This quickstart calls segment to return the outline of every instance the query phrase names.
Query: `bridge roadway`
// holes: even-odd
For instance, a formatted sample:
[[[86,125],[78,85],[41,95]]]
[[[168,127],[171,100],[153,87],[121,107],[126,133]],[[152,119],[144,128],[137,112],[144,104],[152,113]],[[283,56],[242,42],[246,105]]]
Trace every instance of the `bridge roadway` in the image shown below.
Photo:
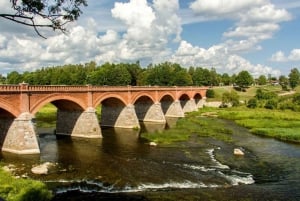
[[[18,154],[33,154],[40,153],[39,146],[34,126],[32,122],[37,112],[46,104],[51,103],[57,107],[57,114],[56,135],[68,135],[73,137],[98,138],[102,137],[100,125],[103,126],[129,128],[140,128],[139,121],[162,122],[166,122],[165,117],[184,117],[184,113],[194,111],[203,106],[206,96],[207,87],[169,87],[147,86],[138,87],[128,86],[123,87],[101,86],[93,86],[89,85],[83,86],[34,86],[24,83],[17,85],[0,85],[0,150]],[[99,124],[95,108],[101,104],[101,121]]]

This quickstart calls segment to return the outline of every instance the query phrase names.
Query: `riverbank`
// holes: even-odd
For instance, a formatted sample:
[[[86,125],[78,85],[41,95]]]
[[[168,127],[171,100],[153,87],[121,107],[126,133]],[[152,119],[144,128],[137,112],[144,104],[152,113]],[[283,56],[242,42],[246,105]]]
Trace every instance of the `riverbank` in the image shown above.
[[[4,168],[0,165],[0,200],[3,199],[6,201],[31,201],[35,200],[44,201],[49,201],[52,199],[52,195],[51,191],[48,190],[47,186],[43,183],[39,181],[31,180],[32,179],[15,178],[9,171],[9,167]]]

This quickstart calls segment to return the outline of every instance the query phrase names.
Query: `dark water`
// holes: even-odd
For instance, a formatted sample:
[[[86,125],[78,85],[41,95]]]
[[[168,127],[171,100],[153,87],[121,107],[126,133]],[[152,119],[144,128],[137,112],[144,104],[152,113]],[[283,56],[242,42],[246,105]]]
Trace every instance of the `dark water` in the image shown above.
[[[58,138],[49,130],[39,129],[39,139],[41,151],[41,155],[29,156],[18,156],[10,154],[2,154],[2,162],[9,164],[14,164],[18,169],[17,174],[45,181],[50,188],[57,194],[54,200],[300,200],[300,145],[284,143],[270,138],[263,138],[252,135],[245,129],[237,126],[233,123],[228,121],[226,125],[234,131],[232,144],[207,138],[192,137],[190,141],[166,147],[159,146],[151,147],[140,137],[140,132],[129,129],[102,129],[103,139],[92,140],[90,139]],[[41,176],[33,175],[30,170],[32,166],[44,162],[49,162],[53,163],[49,174]],[[164,129],[165,125],[151,124],[146,124],[145,129],[149,130]],[[232,155],[235,147],[243,148],[245,156],[239,157]]]

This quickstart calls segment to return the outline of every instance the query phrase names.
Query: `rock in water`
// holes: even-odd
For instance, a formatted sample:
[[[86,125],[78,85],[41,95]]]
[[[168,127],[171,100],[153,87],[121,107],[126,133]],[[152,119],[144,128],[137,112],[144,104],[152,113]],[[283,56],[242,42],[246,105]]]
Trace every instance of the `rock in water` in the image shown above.
[[[48,162],[47,162],[43,164],[42,164],[32,168],[32,170],[31,168],[32,173],[41,175],[44,174],[48,174],[48,170],[49,166],[53,165],[52,164]]]
[[[152,146],[156,146],[158,145],[154,142],[150,142],[149,145]]]
[[[235,148],[234,151],[234,155],[243,156],[244,154],[244,153],[241,149],[237,148]]]

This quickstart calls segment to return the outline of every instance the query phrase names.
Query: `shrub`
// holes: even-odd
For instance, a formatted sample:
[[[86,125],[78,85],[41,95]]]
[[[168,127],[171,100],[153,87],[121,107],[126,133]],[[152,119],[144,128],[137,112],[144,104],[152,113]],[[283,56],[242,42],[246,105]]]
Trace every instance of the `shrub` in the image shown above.
[[[248,101],[247,106],[249,108],[256,108],[258,104],[257,99],[256,98],[252,98]]]
[[[261,89],[257,89],[256,94],[256,96],[255,97],[259,100],[267,100],[275,98],[277,98],[277,94],[273,92],[271,92],[265,91]]]
[[[271,99],[267,101],[264,107],[267,109],[276,109],[278,104],[278,101],[275,99]]]
[[[214,98],[215,97],[215,93],[214,90],[210,89],[208,89],[206,93],[206,97],[209,98]]]
[[[222,105],[225,105],[230,104],[234,107],[239,105],[239,98],[238,94],[234,91],[230,91],[232,92],[225,92],[222,97]]]

